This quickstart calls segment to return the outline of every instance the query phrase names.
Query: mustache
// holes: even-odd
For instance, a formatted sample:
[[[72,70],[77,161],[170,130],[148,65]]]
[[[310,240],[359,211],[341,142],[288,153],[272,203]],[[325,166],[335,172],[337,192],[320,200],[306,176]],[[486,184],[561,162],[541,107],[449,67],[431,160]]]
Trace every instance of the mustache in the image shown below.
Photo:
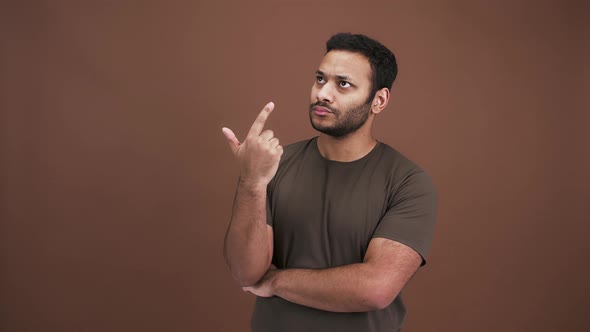
[[[314,110],[312,109],[317,106],[319,106],[327,109],[334,114],[338,115],[340,113],[339,110],[336,109],[331,107],[327,104],[323,102],[319,101],[315,103],[313,103],[311,104],[309,110],[310,108],[310,112]]]

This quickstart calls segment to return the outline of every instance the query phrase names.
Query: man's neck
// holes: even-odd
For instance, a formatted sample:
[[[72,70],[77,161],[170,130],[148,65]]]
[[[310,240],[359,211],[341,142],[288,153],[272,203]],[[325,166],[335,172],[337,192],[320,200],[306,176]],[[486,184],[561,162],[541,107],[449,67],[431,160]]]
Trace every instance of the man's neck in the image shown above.
[[[342,162],[348,162],[360,159],[369,153],[374,148],[377,143],[376,139],[368,131],[368,133],[357,131],[346,136],[338,138],[323,134],[320,135],[317,142],[318,148],[322,156],[327,159],[330,160]]]

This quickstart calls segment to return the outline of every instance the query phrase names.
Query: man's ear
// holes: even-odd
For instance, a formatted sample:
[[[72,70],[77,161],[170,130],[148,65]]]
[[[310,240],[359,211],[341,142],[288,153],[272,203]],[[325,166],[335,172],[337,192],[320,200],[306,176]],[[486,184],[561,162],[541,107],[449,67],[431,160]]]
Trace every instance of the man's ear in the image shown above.
[[[390,95],[389,89],[385,88],[381,88],[383,89],[378,90],[375,95],[373,99],[371,107],[372,113],[377,114],[384,110],[387,105],[389,101]]]

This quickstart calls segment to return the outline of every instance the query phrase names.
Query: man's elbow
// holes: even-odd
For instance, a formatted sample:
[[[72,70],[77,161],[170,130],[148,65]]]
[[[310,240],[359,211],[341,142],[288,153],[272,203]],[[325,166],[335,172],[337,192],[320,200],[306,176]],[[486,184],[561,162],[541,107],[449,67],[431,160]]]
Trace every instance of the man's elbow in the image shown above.
[[[365,302],[369,310],[369,311],[373,311],[382,310],[388,307],[394,300],[398,296],[399,290],[387,286],[385,287],[375,287],[370,290],[367,290],[365,296]]]
[[[234,275],[234,280],[236,280],[237,284],[241,287],[250,287],[256,285],[260,279],[261,278],[251,278],[235,277]]]
[[[270,266],[270,262],[256,265],[252,264],[253,263],[248,264],[238,261],[231,261],[226,255],[226,262],[232,276],[232,277],[240,287],[247,287],[255,285],[264,275],[268,269],[268,266]]]
[[[368,300],[367,303],[368,311],[373,311],[382,310],[388,307],[393,301],[394,300],[388,297],[386,298],[382,296],[378,296],[380,297],[375,297]]]
[[[240,287],[248,287],[256,285],[264,275],[265,271],[261,273],[252,271],[247,272],[243,271],[232,271],[232,276],[233,278],[237,283]]]

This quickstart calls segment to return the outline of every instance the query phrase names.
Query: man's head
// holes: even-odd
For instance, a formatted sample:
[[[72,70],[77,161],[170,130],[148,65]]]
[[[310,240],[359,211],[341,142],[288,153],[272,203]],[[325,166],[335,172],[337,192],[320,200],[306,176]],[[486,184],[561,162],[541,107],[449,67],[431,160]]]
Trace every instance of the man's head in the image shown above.
[[[341,33],[333,36],[326,42],[326,53],[316,73],[316,80],[312,88],[310,111],[310,121],[315,129],[328,135],[336,137],[342,137],[354,132],[365,125],[371,114],[376,114],[384,109],[389,99],[389,92],[397,73],[397,66],[393,53],[377,41],[362,35],[354,35],[347,33]]]
[[[330,38],[326,43],[326,53],[333,51],[348,51],[353,53],[357,53],[364,56],[369,62],[371,67],[371,91],[368,100],[373,98],[378,90],[386,87],[389,91],[397,75],[397,65],[395,56],[389,49],[377,41],[361,34],[339,33]]]

